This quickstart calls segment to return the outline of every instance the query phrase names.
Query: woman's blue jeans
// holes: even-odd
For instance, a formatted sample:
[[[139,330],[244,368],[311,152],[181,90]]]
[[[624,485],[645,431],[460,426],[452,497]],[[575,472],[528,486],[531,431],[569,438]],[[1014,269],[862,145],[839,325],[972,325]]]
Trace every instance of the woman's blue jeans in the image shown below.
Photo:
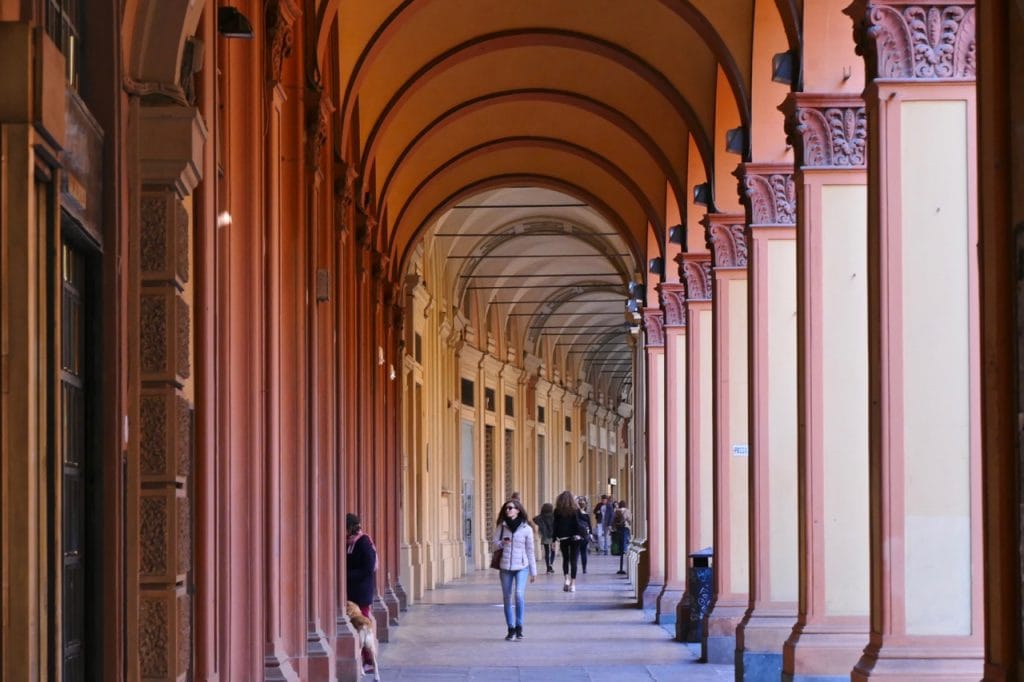
[[[529,574],[529,568],[525,567],[517,571],[500,570],[500,574],[506,623],[509,628],[522,627],[525,609],[525,592]],[[513,604],[512,595],[513,585],[515,585],[515,600]]]

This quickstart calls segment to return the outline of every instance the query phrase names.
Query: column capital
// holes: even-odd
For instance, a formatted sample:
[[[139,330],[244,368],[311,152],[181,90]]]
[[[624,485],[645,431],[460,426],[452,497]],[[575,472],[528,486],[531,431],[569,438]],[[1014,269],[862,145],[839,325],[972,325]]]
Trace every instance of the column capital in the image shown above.
[[[664,347],[664,317],[660,308],[644,308],[643,312],[644,320],[644,325],[647,336],[647,340],[646,347]]]
[[[748,265],[748,250],[746,236],[746,216],[739,214],[714,213],[706,215],[701,223],[705,228],[705,241],[711,253],[713,268],[742,268]]]
[[[659,289],[664,317],[664,327],[678,327],[686,325],[685,297],[685,285],[677,282],[666,282],[659,285]]]
[[[739,180],[740,195],[746,209],[748,221],[751,226],[760,225],[794,225],[796,221],[796,193],[792,163],[745,163],[739,165],[734,174]]]
[[[791,93],[779,108],[785,114],[787,138],[797,151],[797,158],[801,160],[803,168],[826,168],[859,169],[866,168],[867,148],[867,118],[864,100],[859,95],[810,93]]]
[[[293,25],[300,12],[297,6],[293,0],[270,0],[266,8],[265,19],[266,32],[268,37],[267,44],[267,58],[268,80],[273,86],[282,81],[283,63],[292,55],[294,44],[294,34]]]
[[[711,274],[712,262],[710,254],[704,253],[686,253],[681,255],[680,262],[682,278],[686,286],[686,297],[688,301],[699,300],[712,300],[712,278]]]
[[[925,3],[912,3],[907,0],[855,0],[844,12],[853,19],[857,52],[864,57],[867,68],[867,80],[975,80],[977,62],[975,0],[935,0]]]
[[[161,185],[173,187],[181,198],[190,195],[202,178],[202,155],[208,131],[198,110],[190,107],[169,105],[140,107],[139,143],[138,156],[140,160],[141,178],[144,185]]]

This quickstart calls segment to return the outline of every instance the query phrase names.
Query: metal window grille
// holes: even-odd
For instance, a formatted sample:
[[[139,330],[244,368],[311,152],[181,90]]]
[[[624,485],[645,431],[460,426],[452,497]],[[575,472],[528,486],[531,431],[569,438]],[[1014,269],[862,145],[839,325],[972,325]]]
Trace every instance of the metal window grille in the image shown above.
[[[44,13],[44,26],[47,33],[65,56],[66,64],[66,77],[70,86],[76,90],[79,86],[79,71],[81,51],[81,38],[80,25],[81,13],[80,0],[45,0]]]

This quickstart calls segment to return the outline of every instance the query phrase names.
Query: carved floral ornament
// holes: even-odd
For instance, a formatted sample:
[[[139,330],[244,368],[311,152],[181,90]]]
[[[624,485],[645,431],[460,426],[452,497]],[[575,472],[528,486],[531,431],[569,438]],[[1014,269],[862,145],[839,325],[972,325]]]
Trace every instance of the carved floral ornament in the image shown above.
[[[681,265],[682,277],[686,287],[686,298],[691,301],[704,300],[712,300],[712,278],[711,273],[712,263],[710,257],[703,257],[698,259],[684,259]]]
[[[283,64],[292,54],[294,45],[294,34],[293,27],[298,11],[291,0],[269,0],[266,11],[266,30],[268,38],[268,76],[271,83],[276,84],[282,80]]]
[[[730,220],[717,220],[709,215],[705,222],[705,233],[706,243],[712,255],[713,266],[717,268],[739,268],[746,267],[748,263],[748,249],[745,231],[745,224],[742,216],[724,216]]]
[[[805,168],[865,168],[867,159],[867,116],[863,101],[858,97],[827,97],[794,92],[781,108],[786,114],[786,128],[789,142],[796,147]]]
[[[664,326],[685,326],[687,322],[685,303],[685,290],[682,284],[674,283],[663,283],[660,287],[660,294],[664,316]]]
[[[664,321],[662,311],[658,309],[644,309],[644,326],[647,337],[647,347],[658,347],[664,345]]]
[[[744,164],[737,173],[741,179],[740,184],[741,194],[745,197],[750,225],[792,225],[796,223],[797,200],[792,166],[760,166],[752,164]]]
[[[913,79],[918,80],[975,79],[977,66],[975,2],[968,0],[961,0],[955,3],[935,3],[909,4],[895,0],[859,0],[844,11],[855,20],[855,35],[858,45],[858,52],[866,57],[872,77],[883,79]]]

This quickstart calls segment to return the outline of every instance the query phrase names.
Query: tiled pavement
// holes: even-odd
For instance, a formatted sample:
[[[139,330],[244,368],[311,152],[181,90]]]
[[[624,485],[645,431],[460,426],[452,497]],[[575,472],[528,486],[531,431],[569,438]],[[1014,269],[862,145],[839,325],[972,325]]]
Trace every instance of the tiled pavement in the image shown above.
[[[665,629],[644,621],[642,611],[634,607],[634,593],[625,577],[616,575],[618,558],[590,555],[587,575],[579,575],[575,594],[562,591],[562,573],[539,574],[536,582],[527,586],[527,605],[523,641],[508,643],[496,570],[477,571],[464,578],[426,593],[424,599],[401,614],[401,624],[390,629],[390,642],[381,645],[381,678],[384,682],[407,681],[449,682],[462,681],[496,682],[597,681],[617,682],[695,680],[731,680],[734,675],[733,666],[701,664],[688,646],[673,641]]]

